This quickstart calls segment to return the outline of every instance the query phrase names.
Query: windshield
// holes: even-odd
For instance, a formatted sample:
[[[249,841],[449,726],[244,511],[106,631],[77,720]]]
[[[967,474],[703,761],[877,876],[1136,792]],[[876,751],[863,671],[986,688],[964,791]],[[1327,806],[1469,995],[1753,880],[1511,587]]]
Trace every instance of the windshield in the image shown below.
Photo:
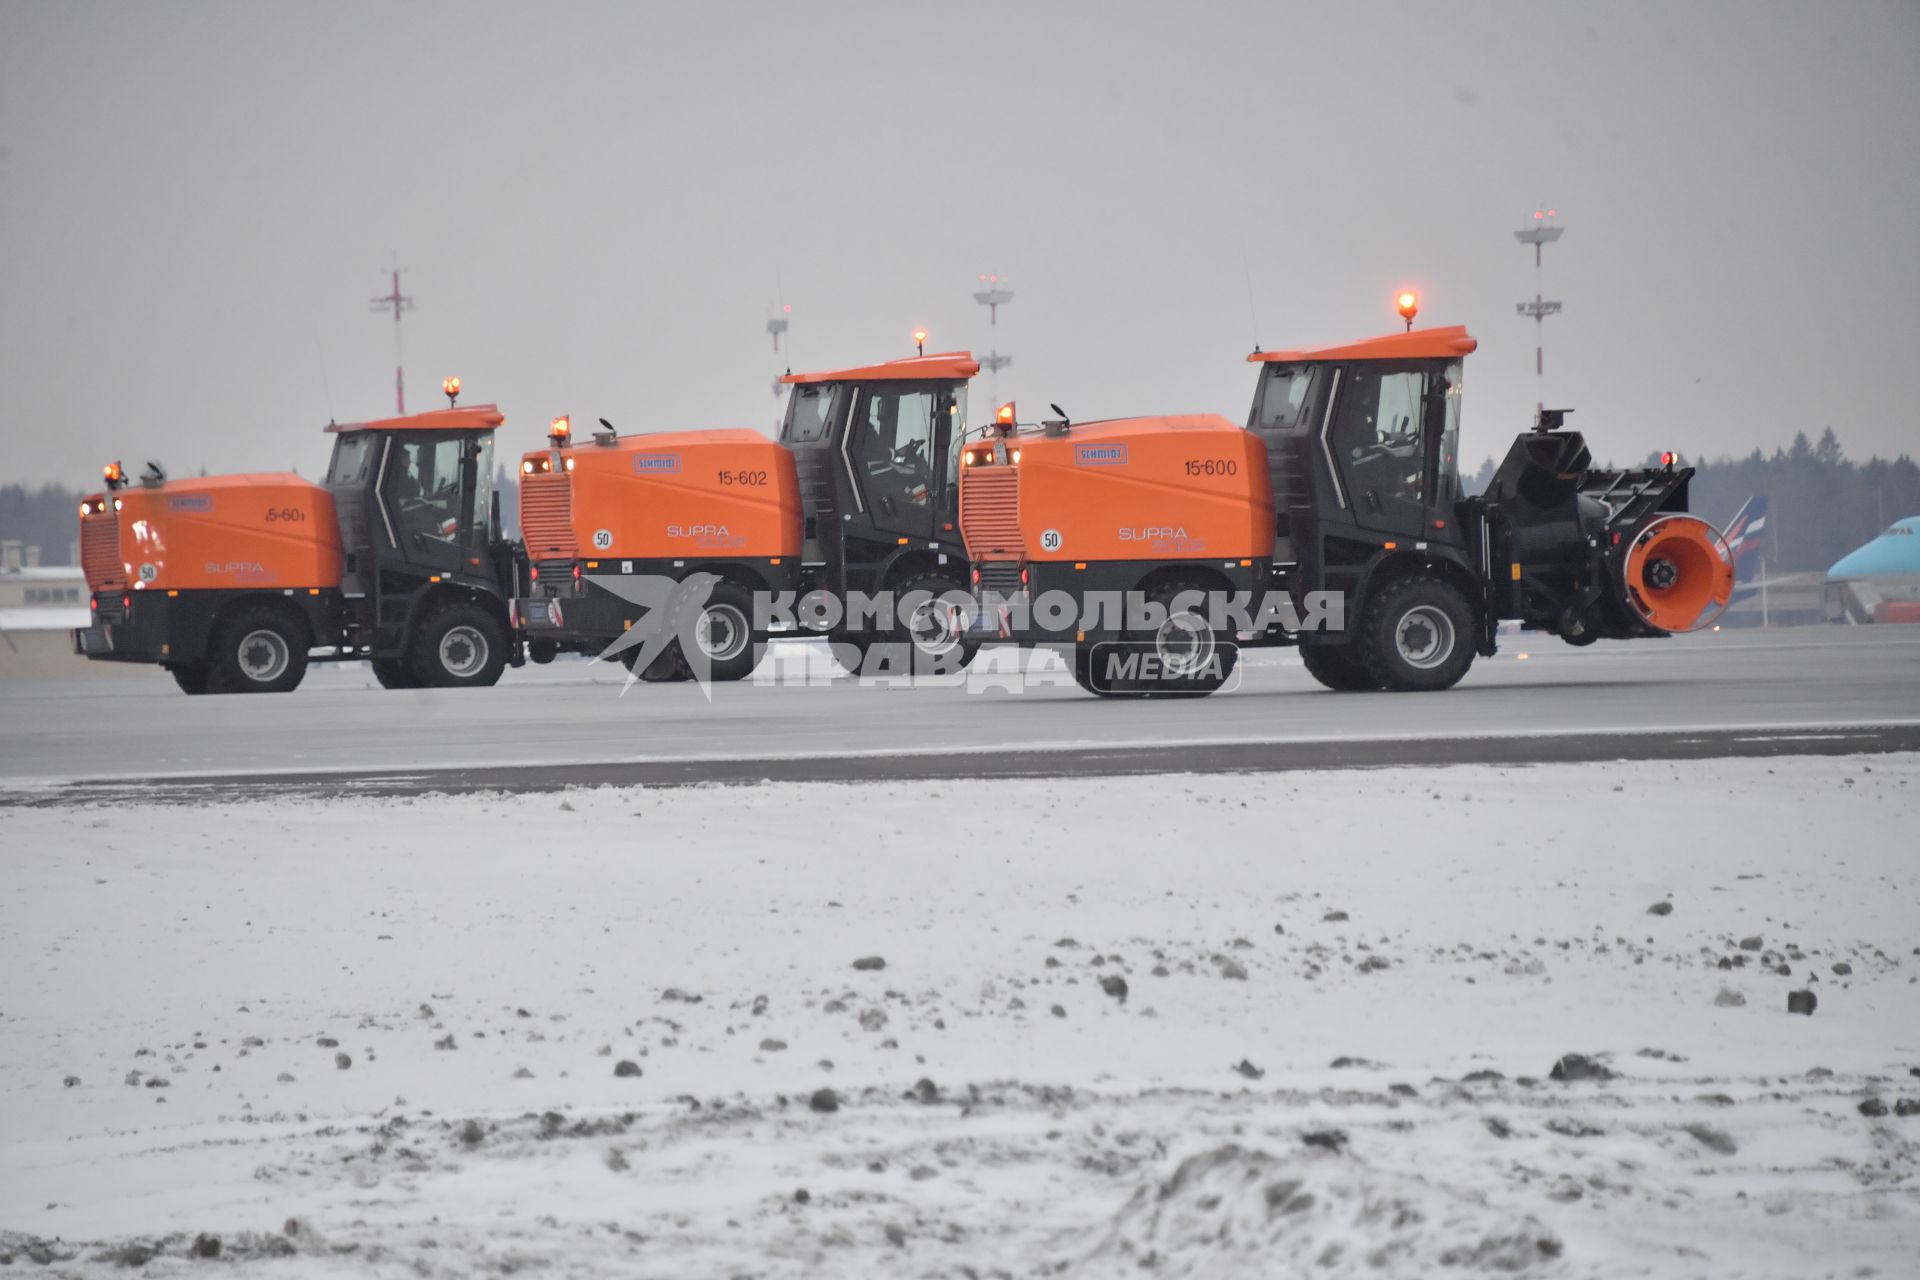
[[[1306,425],[1304,421],[1318,367],[1309,365],[1268,364],[1260,384],[1249,427],[1258,431],[1272,433],[1292,431]]]

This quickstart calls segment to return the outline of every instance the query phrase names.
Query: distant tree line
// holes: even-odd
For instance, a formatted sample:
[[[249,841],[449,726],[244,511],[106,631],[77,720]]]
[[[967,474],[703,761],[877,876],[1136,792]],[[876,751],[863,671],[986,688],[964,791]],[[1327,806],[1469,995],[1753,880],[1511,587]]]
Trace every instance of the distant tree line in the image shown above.
[[[1748,498],[1764,493],[1770,504],[1764,553],[1769,572],[1823,571],[1852,550],[1877,536],[1897,519],[1920,514],[1920,464],[1905,453],[1890,462],[1875,456],[1862,464],[1848,460],[1834,430],[1828,426],[1816,442],[1799,432],[1789,447],[1767,454],[1757,448],[1745,457],[1695,461],[1681,457],[1680,464],[1696,467],[1690,493],[1690,510],[1724,529]],[[1482,492],[1490,480],[1498,460],[1489,458],[1465,486],[1469,492]],[[1637,465],[1659,466],[1659,455],[1651,455]]]

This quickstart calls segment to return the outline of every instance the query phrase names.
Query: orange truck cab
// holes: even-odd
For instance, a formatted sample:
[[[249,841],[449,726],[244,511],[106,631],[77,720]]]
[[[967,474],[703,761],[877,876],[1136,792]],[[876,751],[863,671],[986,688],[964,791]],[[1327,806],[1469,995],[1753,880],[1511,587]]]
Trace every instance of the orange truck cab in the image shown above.
[[[714,679],[738,679],[751,672],[766,638],[764,620],[756,617],[755,592],[791,593],[799,580],[802,522],[793,455],[762,433],[745,428],[620,436],[609,426],[576,445],[568,419],[555,419],[547,449],[525,453],[519,464],[521,532],[530,566],[527,590],[514,603],[532,660],[545,663],[562,651],[600,654],[667,598],[647,583],[682,582],[698,574],[717,579],[696,605],[691,631]],[[673,678],[688,669],[677,640],[652,663],[651,678]],[[619,654],[631,664],[642,648],[629,644]]]
[[[492,684],[512,654],[503,585],[514,580],[514,548],[496,538],[490,466],[492,436],[503,417],[489,405],[330,427],[336,446],[324,485],[287,473],[168,479],[155,464],[131,484],[117,462],[106,467],[108,490],[81,505],[81,539],[94,619],[73,635],[76,651],[95,659],[161,664],[187,693],[288,691],[299,684],[311,660],[367,659],[386,687]]]
[[[988,638],[1072,647],[1076,678],[1093,693],[1208,693],[1225,682],[1236,661],[1233,630],[1208,621],[1207,598],[1235,599],[1246,609],[1266,581],[1272,544],[1271,507],[1265,452],[1258,438],[1219,415],[1178,415],[1081,423],[1051,422],[1041,432],[1012,430],[968,443],[962,453],[960,512],[979,607],[975,627]]]

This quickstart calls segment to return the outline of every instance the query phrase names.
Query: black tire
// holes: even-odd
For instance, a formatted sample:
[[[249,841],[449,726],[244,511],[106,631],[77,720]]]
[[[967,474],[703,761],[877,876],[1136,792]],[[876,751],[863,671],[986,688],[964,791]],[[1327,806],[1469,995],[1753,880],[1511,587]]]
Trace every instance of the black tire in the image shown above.
[[[417,689],[421,686],[408,663],[400,659],[370,659],[369,664],[378,683],[385,689],[392,690]]]
[[[1321,645],[1303,644],[1298,647],[1303,664],[1310,675],[1327,689],[1345,692],[1377,691],[1381,688],[1353,647],[1346,645]]]
[[[1167,615],[1158,628],[1127,633],[1126,640],[1133,645],[1150,645],[1158,669],[1199,671],[1174,682],[1156,676],[1104,682],[1104,689],[1093,680],[1097,645],[1083,642],[1075,647],[1074,672],[1077,684],[1097,696],[1190,698],[1207,696],[1226,684],[1237,664],[1238,653],[1231,631],[1207,626],[1204,616],[1190,607],[1177,609],[1174,604],[1182,594],[1196,593],[1204,597],[1207,589],[1195,583],[1177,580],[1160,584],[1147,593],[1147,602],[1160,605]]]
[[[472,601],[456,600],[431,607],[418,626],[408,648],[408,667],[421,686],[448,688],[486,687],[497,683],[507,663],[507,638],[505,629],[492,612]]]
[[[167,669],[182,692],[191,695],[203,695],[207,693],[210,673],[205,663],[196,663],[174,666]]]
[[[681,666],[684,671],[692,666],[682,648],[690,638],[700,651],[696,656],[707,668],[708,679],[715,682],[738,681],[752,674],[765,652],[766,635],[753,629],[754,605],[751,593],[735,583],[723,581],[714,585],[691,626],[689,635],[674,642],[674,650],[681,654]]]
[[[252,605],[241,608],[218,624],[210,646],[205,688],[210,693],[263,693],[290,692],[300,684],[308,664],[309,639],[304,621],[285,610],[271,605]]]
[[[913,607],[904,623],[897,613],[890,619],[884,640],[912,645],[910,658],[913,674],[950,673],[967,668],[980,647],[954,630],[954,607],[972,598],[958,581],[944,574],[930,573],[911,579],[896,590],[896,605],[912,602]]]
[[[551,664],[558,657],[559,649],[557,642],[545,639],[535,639],[527,642],[526,652],[528,660],[539,665]]]
[[[635,665],[641,651],[640,645],[622,651],[618,660],[643,683],[674,683],[692,679],[691,674],[682,662],[677,642],[670,642],[666,649],[658,653],[644,670],[636,670]]]
[[[1393,691],[1434,691],[1449,688],[1464,676],[1474,660],[1478,643],[1478,626],[1466,599],[1450,584],[1437,578],[1417,575],[1394,580],[1378,590],[1366,608],[1358,650],[1369,674],[1384,688]]]

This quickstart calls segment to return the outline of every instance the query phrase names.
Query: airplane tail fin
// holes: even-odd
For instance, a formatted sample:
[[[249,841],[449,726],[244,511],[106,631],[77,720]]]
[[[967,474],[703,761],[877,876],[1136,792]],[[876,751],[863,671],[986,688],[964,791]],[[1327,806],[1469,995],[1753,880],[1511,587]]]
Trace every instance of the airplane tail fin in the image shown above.
[[[1753,576],[1766,543],[1766,529],[1769,504],[1767,495],[1754,495],[1743,505],[1723,532],[1734,559],[1737,580],[1743,580]]]

